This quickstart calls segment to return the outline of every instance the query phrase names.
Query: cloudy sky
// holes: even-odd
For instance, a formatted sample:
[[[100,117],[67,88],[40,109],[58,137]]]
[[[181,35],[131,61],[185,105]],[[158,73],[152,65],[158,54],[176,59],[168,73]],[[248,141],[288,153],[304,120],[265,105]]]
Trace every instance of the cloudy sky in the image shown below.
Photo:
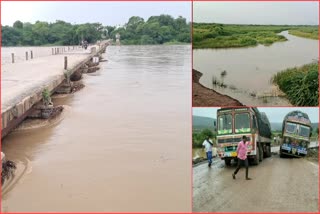
[[[258,108],[260,112],[265,112],[267,115],[270,122],[282,122],[285,115],[291,111],[295,110],[299,110],[303,112],[307,113],[311,121],[311,122],[316,123],[319,121],[319,109],[315,107],[316,108],[304,107],[292,107],[288,108],[284,107],[266,107],[262,108]],[[201,116],[205,117],[216,118],[216,113],[218,108],[193,108],[193,115]]]
[[[317,25],[318,23],[318,2],[265,2],[260,2],[194,2],[193,10],[194,16],[194,22],[212,22],[228,24],[276,24]]]
[[[125,24],[131,16],[140,16],[146,20],[151,16],[165,14],[172,15],[175,19],[180,15],[184,17],[189,21],[191,21],[191,2],[87,2],[26,2],[19,1],[17,2],[6,2],[1,2],[1,25],[12,25],[17,20],[24,22],[29,22],[33,23],[38,20],[42,21],[53,22],[57,20],[61,20],[72,23],[100,22],[104,25],[110,25],[112,26]]]

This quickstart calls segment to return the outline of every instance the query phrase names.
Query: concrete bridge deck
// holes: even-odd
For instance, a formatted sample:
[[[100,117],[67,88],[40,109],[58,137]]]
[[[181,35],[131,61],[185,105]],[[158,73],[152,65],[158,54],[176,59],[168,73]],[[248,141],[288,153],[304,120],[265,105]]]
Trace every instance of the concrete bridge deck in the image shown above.
[[[2,125],[2,138],[13,128],[25,118],[32,106],[42,99],[42,91],[46,88],[52,92],[62,83],[65,78],[64,73],[64,57],[67,56],[68,60],[68,64],[67,69],[72,73],[78,69],[87,62],[93,58],[97,53],[101,53],[109,43],[106,42],[99,46],[89,46],[87,50],[83,50],[67,53],[37,58],[31,60],[18,63],[8,64],[2,65],[1,70],[1,103]],[[96,47],[96,52],[92,54],[90,50],[92,47]]]

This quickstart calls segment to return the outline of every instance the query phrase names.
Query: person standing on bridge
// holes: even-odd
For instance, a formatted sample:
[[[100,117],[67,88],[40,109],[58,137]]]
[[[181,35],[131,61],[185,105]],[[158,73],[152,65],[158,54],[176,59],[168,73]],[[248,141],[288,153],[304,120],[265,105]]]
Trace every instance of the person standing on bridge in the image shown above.
[[[206,148],[205,149],[207,157],[208,162],[208,166],[211,167],[212,161],[212,148],[213,144],[211,140],[210,141],[209,136],[207,136],[202,145],[204,145],[202,146]]]
[[[241,164],[244,163],[246,168],[246,180],[250,180],[252,179],[248,177],[248,166],[247,151],[247,147],[249,142],[247,142],[247,138],[248,137],[244,136],[242,137],[242,141],[239,142],[237,149],[237,151],[238,165],[235,171],[232,175],[233,179],[237,179],[236,178],[235,176],[240,169],[241,168]]]

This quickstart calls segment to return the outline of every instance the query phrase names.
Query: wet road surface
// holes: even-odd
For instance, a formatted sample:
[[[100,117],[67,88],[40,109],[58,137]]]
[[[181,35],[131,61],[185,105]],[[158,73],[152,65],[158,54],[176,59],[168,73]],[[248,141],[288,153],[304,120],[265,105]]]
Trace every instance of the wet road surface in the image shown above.
[[[208,168],[207,164],[202,164],[193,168],[193,212],[287,212],[318,211],[318,164],[303,159],[289,158],[280,158],[278,154],[266,159],[257,166],[249,166],[249,175],[253,180],[249,181],[245,180],[245,169],[241,168],[234,181],[232,175],[236,167],[234,164],[230,167],[225,167],[224,162],[217,158],[214,162],[212,168]]]

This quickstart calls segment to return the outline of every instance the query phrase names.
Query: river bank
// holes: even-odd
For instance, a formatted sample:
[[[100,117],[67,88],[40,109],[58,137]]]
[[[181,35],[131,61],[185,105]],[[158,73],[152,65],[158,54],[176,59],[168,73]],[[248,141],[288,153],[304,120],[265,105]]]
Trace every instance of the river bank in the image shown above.
[[[318,76],[318,62],[314,62],[316,63],[307,64],[300,67],[289,68],[285,70],[281,71],[274,75],[272,79],[273,83],[279,86],[280,90],[284,92],[291,103],[296,106],[318,106],[319,93],[318,91],[319,87]]]
[[[277,25],[244,25],[230,24],[208,23],[194,23],[193,28],[193,49],[202,49],[213,48],[217,49],[226,48],[231,48],[252,47],[260,45],[268,46],[280,42],[284,42],[288,40],[287,38],[279,33],[283,31],[289,31],[289,34],[304,38],[314,39],[318,40],[318,26],[293,26],[283,25],[285,26]]]
[[[318,47],[319,45],[317,40],[307,39],[294,36],[285,31],[280,33],[289,40],[285,42],[276,42],[270,46],[258,45],[257,47],[243,48],[207,49],[194,49],[193,54],[194,62],[192,67],[203,74],[199,81],[204,87],[212,89],[221,94],[227,95],[237,100],[244,105],[257,106],[291,106],[296,104],[290,102],[284,94],[276,87],[272,81],[273,76],[280,72],[289,68],[298,67],[314,62],[318,59]],[[225,87],[213,84],[214,82],[223,83]]]
[[[223,95],[217,92],[212,89],[207,88],[199,83],[200,78],[202,75],[202,73],[194,69],[192,71],[192,97],[193,105],[194,107],[205,106],[240,106],[244,105],[237,100],[230,97],[226,95]]]

